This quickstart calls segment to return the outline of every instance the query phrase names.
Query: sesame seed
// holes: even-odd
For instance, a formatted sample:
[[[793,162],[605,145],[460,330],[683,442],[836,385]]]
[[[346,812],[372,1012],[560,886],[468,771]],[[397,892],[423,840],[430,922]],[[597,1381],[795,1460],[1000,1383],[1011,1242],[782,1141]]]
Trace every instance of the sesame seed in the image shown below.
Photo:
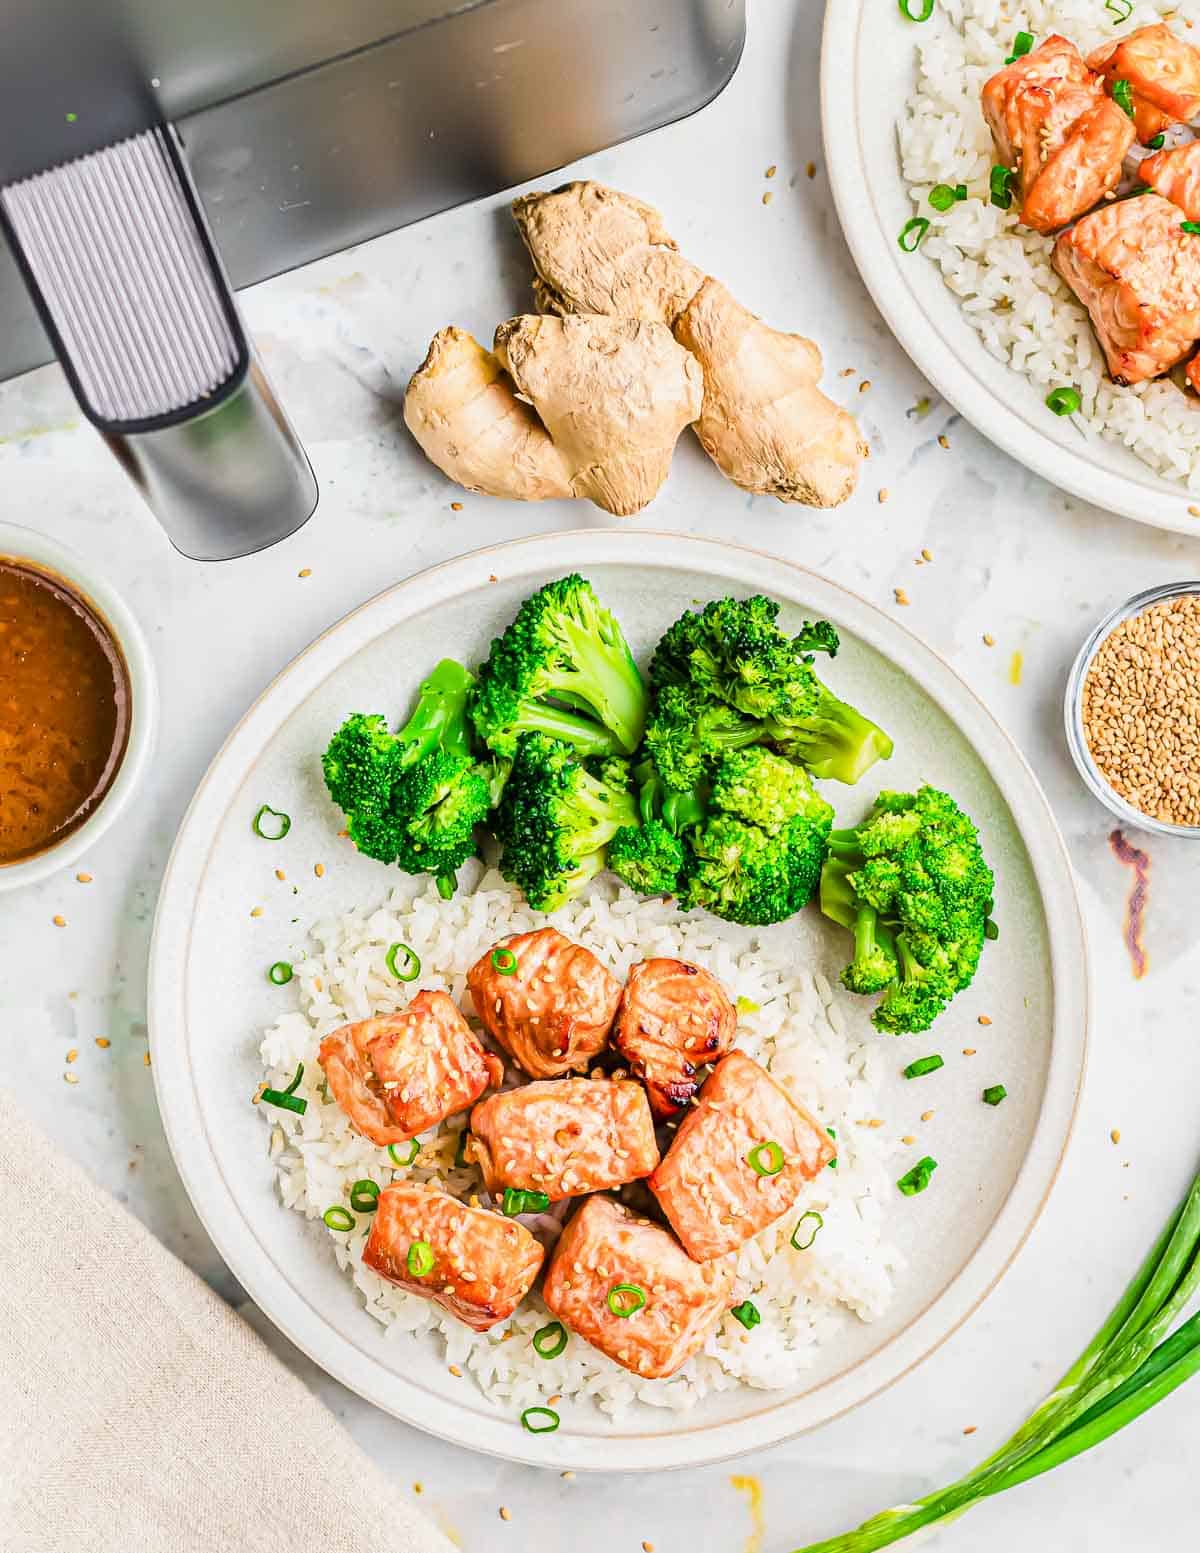
[[[563,1480],[570,1481],[574,1481],[576,1476],[574,1472],[570,1470],[565,1470],[560,1475]]]
[[[299,578],[303,579],[312,575],[312,568],[306,567],[301,569],[298,573]]]
[[[840,371],[839,376],[844,378],[855,375],[856,369],[849,367]]]
[[[991,1026],[992,1020],[988,1015],[980,1015],[978,1018],[978,1024],[985,1027]]]
[[[962,1049],[962,1054],[965,1056],[972,1056],[976,1054],[976,1048],[966,1047]]]
[[[884,1120],[880,1118],[872,1118],[867,1125],[872,1128],[880,1128],[884,1126]]]
[[[642,1553],[655,1553],[654,1543],[644,1539],[641,1544]]]
[[[930,550],[924,548],[921,552],[922,559],[928,563],[933,561],[933,556]]]
[[[277,868],[275,871],[275,876],[277,880],[283,881],[286,879],[286,875],[283,869]]]
[[[78,1056],[78,1048],[71,1048],[66,1055],[66,1063],[74,1063]]]
[[[763,205],[769,205],[773,198],[773,193],[770,191],[765,191],[761,197]]]
[[[463,503],[459,501],[455,501],[450,503],[450,510],[457,512],[461,512],[463,509]]]
[[[412,1486],[414,1494],[420,1495],[423,1491],[423,1484],[419,1482],[414,1482]]]
[[[944,434],[940,434],[937,439],[938,445],[947,450],[950,446],[948,437]]]
[[[860,394],[867,392],[872,387],[871,380],[867,379],[863,379],[858,386],[858,390]]]
[[[79,1079],[77,1074],[70,1072],[64,1072],[63,1076],[65,1081],[69,1084],[78,1084]]]
[[[147,1050],[143,1055],[144,1066],[148,1068],[151,1066],[151,1055]]]
[[[76,881],[82,884],[88,884],[93,882],[93,877],[90,873],[80,872],[76,874]]]
[[[101,1036],[95,1038],[95,1045],[101,1049],[108,1049],[111,1044],[109,1038]]]
[[[899,586],[893,589],[896,604],[902,606],[908,606],[911,602],[905,590]]]
[[[764,176],[768,179],[775,178],[778,169],[776,164],[771,164],[766,170]]]
[[[882,488],[878,491],[877,500],[879,504],[883,504],[889,499],[889,492],[887,488]]]
[[[1197,518],[1200,518],[1200,506],[1193,505],[1189,505],[1187,510],[1190,515]]]
[[[511,1521],[511,1512],[508,1507],[502,1505],[499,1508],[499,1517],[506,1522]]]
[[[806,175],[810,180],[815,178],[817,169],[815,162],[809,161],[806,165]]]
[[[911,1145],[917,1141],[913,1135],[904,1135],[901,1140],[902,1143],[906,1145]]]
[[[1110,1138],[1113,1144],[1115,1145],[1119,1144],[1121,1137],[1120,1129],[1115,1128],[1110,1131]]]
[[[964,1436],[969,1436],[977,1431],[977,1426],[972,1425],[964,1427],[962,1432]]]
[[[449,1373],[456,1378],[461,1378],[463,1373],[460,1367],[452,1364],[448,1366]],[[452,1292],[451,1286],[446,1286],[444,1292]]]
[[[982,640],[985,646],[994,647],[996,643],[995,638],[991,633],[985,632],[982,637]]]
[[[931,1109],[921,1113],[921,1120],[927,1122],[932,1119],[935,1114],[935,1111]]]
[[[316,877],[320,878],[324,876],[325,872],[325,865],[321,863],[314,864],[314,873]]]
[[[60,914],[55,914],[52,920],[54,925],[58,927],[63,928],[67,925],[65,917]]]
[[[251,910],[249,914],[251,918],[260,918],[263,914],[263,909],[261,906],[257,906]]]

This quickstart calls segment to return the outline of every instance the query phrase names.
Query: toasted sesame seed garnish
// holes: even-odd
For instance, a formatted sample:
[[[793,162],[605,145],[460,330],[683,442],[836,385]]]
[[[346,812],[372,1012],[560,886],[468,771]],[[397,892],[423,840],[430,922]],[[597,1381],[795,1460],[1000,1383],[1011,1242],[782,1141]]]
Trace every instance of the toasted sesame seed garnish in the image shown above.
[[[896,604],[902,606],[908,606],[911,602],[905,590],[900,587],[895,587],[893,591]]]
[[[856,369],[848,367],[841,370],[839,376],[843,378],[855,375]]]
[[[776,164],[771,164],[766,170],[764,176],[768,179],[775,178],[778,169]]]
[[[816,172],[817,170],[815,162],[809,161],[806,165],[806,174],[809,179],[815,178]]]
[[[76,874],[76,881],[82,884],[87,884],[93,882],[93,877],[90,873],[80,872]]]
[[[931,1109],[921,1113],[921,1119],[923,1122],[927,1122],[933,1118],[935,1114],[935,1110]]]
[[[70,1048],[66,1055],[66,1063],[74,1063],[78,1056],[78,1048]]]
[[[880,1118],[871,1118],[867,1124],[870,1128],[880,1128],[885,1125],[884,1120]]]
[[[924,547],[921,552],[921,556],[924,561],[928,563],[933,561],[934,557],[930,550]]]
[[[499,1507],[499,1517],[506,1522],[511,1521],[511,1512],[509,1508],[503,1505]]]
[[[144,1066],[148,1068],[151,1066],[151,1055],[147,1050],[143,1055]]]
[[[1111,1142],[1115,1145],[1119,1144],[1121,1137],[1120,1129],[1115,1128],[1111,1130],[1110,1135]]]
[[[654,1543],[644,1539],[641,1544],[642,1553],[655,1553]]]
[[[414,1482],[412,1486],[414,1493],[420,1495],[423,1491],[423,1484],[419,1482]]]
[[[985,632],[982,637],[982,640],[985,646],[994,647],[996,643],[996,639],[991,633]]]
[[[857,387],[860,394],[868,392],[872,385],[871,380],[864,378]]]
[[[773,199],[773,195],[772,191],[765,191],[761,197],[763,205],[769,205]]]
[[[554,1406],[562,1400],[562,1397],[560,1393],[552,1394],[548,1399],[548,1404]]]
[[[325,872],[325,865],[322,863],[318,863],[314,865],[314,873],[316,877],[320,878],[324,876]]]
[[[978,1016],[978,1024],[985,1027],[991,1026],[992,1020],[989,1016],[982,1014]]]
[[[911,1135],[905,1135],[901,1138],[901,1142],[906,1145],[913,1145],[916,1141],[915,1136]]]
[[[450,510],[457,512],[461,512],[463,509],[463,503],[459,501],[455,501],[450,503]]]
[[[976,1432],[977,1426],[972,1425],[964,1427],[962,1432],[964,1436],[968,1436]]]
[[[1187,510],[1189,515],[1200,519],[1200,506],[1193,505],[1189,505]]]
[[[95,1038],[95,1045],[101,1049],[108,1049],[112,1042],[106,1037],[100,1036]]]
[[[277,880],[282,881],[286,880],[286,875],[284,869],[277,868],[275,871],[275,876]]]
[[[463,1373],[459,1366],[452,1364],[448,1366],[449,1373],[456,1378],[461,1378]],[[451,1286],[447,1286],[444,1292],[453,1292]]]
[[[563,1480],[571,1481],[575,1480],[576,1474],[570,1470],[564,1470],[560,1475]]]
[[[58,927],[63,928],[67,925],[65,917],[60,914],[55,914],[52,920],[54,925]]]
[[[961,1052],[965,1056],[972,1056],[976,1054],[976,1048],[964,1047]]]
[[[251,918],[260,918],[263,914],[263,909],[261,906],[257,906],[252,908],[249,914]]]
[[[63,1076],[65,1081],[69,1084],[78,1084],[79,1080],[78,1075],[72,1072],[64,1072]]]
[[[938,445],[947,450],[950,446],[948,437],[944,434],[940,434],[937,439]]]
[[[889,492],[887,488],[880,488],[877,494],[877,500],[879,504],[885,503],[889,497]]]

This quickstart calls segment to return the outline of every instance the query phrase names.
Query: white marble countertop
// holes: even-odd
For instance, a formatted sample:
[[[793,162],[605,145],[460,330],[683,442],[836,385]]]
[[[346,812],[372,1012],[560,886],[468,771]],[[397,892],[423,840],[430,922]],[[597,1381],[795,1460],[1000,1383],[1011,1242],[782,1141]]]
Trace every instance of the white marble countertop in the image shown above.
[[[744,541],[818,569],[897,613],[974,684],[1038,770],[1070,844],[1089,924],[1099,1013],[1083,1105],[1063,1177],[1026,1250],[980,1312],[930,1360],[881,1398],[823,1430],[740,1462],[659,1478],[565,1480],[463,1452],[396,1423],[312,1369],[249,1304],[196,1221],[165,1145],[146,1064],[144,977],[155,894],[174,831],[196,782],[231,724],[268,680],[323,627],[390,581],[494,539],[610,521],[586,504],[518,505],[460,496],[422,459],[399,420],[400,392],[435,329],[452,320],[489,339],[495,322],[527,306],[527,268],[500,197],[422,223],[251,290],[243,303],[273,379],[310,453],[323,491],[319,513],[299,535],[252,559],[204,567],[177,555],[72,402],[56,368],[0,386],[0,485],[4,518],[45,529],[102,562],[149,632],[161,679],[164,718],[157,761],[136,803],[86,861],[95,882],[80,886],[71,870],[0,900],[0,1009],[5,1077],[53,1135],[269,1338],[362,1443],[469,1550],[520,1547],[615,1553],[649,1542],[661,1553],[781,1553],[953,1478],[1007,1435],[1091,1335],[1196,1166],[1199,848],[1141,838],[1152,858],[1145,978],[1134,980],[1121,932],[1129,875],[1109,849],[1110,820],[1076,781],[1059,728],[1063,679],[1084,631],[1107,606],[1136,589],[1200,571],[1200,542],[1154,532],[1079,503],[1021,470],[937,401],[923,420],[907,413],[927,391],[869,302],[843,244],[823,170],[818,118],[819,0],[776,0],[756,6],[746,58],[728,91],[696,117],[569,169],[628,189],[660,206],[682,247],[776,324],[814,335],[826,355],[827,387],[859,412],[873,449],[861,491],[847,508],[822,514],[745,496],[721,480],[693,444],[681,443],[669,484],[641,523]],[[1180,1392],[1109,1445],[975,1512],[935,1543],[965,1553],[1001,1553],[1023,1539],[1040,1550],[1112,1553],[1182,1546],[1196,1513],[1200,1385]],[[77,1086],[63,1084],[65,1053],[78,1046]]]

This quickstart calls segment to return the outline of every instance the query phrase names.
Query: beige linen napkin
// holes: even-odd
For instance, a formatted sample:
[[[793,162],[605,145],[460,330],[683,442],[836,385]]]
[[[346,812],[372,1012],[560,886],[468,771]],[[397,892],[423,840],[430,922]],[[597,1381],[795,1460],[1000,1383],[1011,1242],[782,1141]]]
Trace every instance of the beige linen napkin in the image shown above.
[[[29,1123],[10,1096],[0,1089],[0,1550],[17,1553],[452,1553],[449,1542],[395,1492],[316,1398],[279,1362],[253,1330]]]

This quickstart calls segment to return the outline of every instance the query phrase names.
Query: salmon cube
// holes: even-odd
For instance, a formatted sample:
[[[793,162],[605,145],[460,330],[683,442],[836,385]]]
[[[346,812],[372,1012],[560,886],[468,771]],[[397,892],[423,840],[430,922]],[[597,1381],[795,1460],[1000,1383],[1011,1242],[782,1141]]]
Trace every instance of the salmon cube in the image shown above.
[[[1136,133],[1130,119],[1111,98],[1102,97],[1072,125],[1060,144],[1046,155],[1032,184],[1027,187],[1021,209],[1021,222],[1042,234],[1056,231],[1096,205],[1120,180],[1123,162]]]
[[[620,984],[588,949],[571,941],[552,927],[513,937],[481,957],[468,973],[468,984],[476,1012],[494,1041],[532,1078],[551,1078],[573,1070],[585,1070],[607,1043],[621,993]]]
[[[485,1209],[469,1206],[435,1189],[421,1185],[400,1183],[387,1186],[379,1195],[371,1229],[363,1254],[364,1265],[405,1290],[431,1299],[472,1329],[483,1332],[511,1315],[529,1291],[542,1265],[543,1247],[523,1225]]]
[[[471,1116],[472,1139],[467,1150],[481,1166],[486,1189],[494,1196],[508,1188],[545,1193],[552,1201],[615,1187],[648,1176],[660,1160],[650,1108],[641,1085],[632,1081],[578,1078],[535,1082],[493,1096],[476,1107]]]
[[[1158,152],[1144,159],[1139,165],[1139,174],[1144,181],[1176,206],[1188,220],[1200,221],[1200,141],[1193,141],[1187,144]]]
[[[468,1108],[503,1077],[503,1062],[483,1047],[448,994],[423,989],[402,1012],[345,1025],[323,1038],[318,1054],[331,1094],[359,1133],[381,1146],[408,1141],[451,1115]]]
[[[633,1215],[607,1197],[590,1197],[571,1219],[556,1245],[544,1282],[543,1299],[549,1311],[569,1329],[634,1374],[646,1378],[664,1378],[673,1374],[701,1347],[729,1304],[735,1269],[730,1260],[694,1263],[667,1231]]]
[[[1052,34],[1038,46],[989,78],[982,89],[982,110],[993,136],[1000,162],[1009,168],[1017,164],[1024,137],[1019,117],[1021,97],[1032,88],[1045,89],[1047,96],[1046,106],[1071,86],[1085,86],[1092,92],[1094,77],[1078,48],[1062,35]]]
[[[613,1044],[636,1076],[645,1083],[656,1118],[671,1118],[691,1099],[698,1087],[697,1068],[717,1061],[732,1046],[737,1022],[736,1010],[718,981],[708,971],[684,961],[654,957],[632,966],[622,997],[613,1034]]]
[[[1083,218],[1056,240],[1053,265],[1089,312],[1115,382],[1134,384],[1162,374],[1182,358],[1200,335],[1200,238],[1182,230],[1180,209],[1155,193],[1113,203]]]
[[[663,1211],[689,1255],[701,1263],[725,1255],[790,1210],[801,1188],[835,1157],[835,1148],[823,1126],[757,1063],[736,1049],[718,1064],[680,1127],[666,1155],[648,1182]]]
[[[1161,116],[1158,129],[1153,129],[1147,139],[1171,122],[1188,122],[1200,112],[1200,51],[1174,34],[1164,22],[1140,28],[1117,42],[1097,50],[1088,58],[1089,66],[1103,74],[1110,88],[1122,79],[1128,83],[1135,108],[1141,103]],[[1148,129],[1153,121],[1148,116],[1143,122]]]

